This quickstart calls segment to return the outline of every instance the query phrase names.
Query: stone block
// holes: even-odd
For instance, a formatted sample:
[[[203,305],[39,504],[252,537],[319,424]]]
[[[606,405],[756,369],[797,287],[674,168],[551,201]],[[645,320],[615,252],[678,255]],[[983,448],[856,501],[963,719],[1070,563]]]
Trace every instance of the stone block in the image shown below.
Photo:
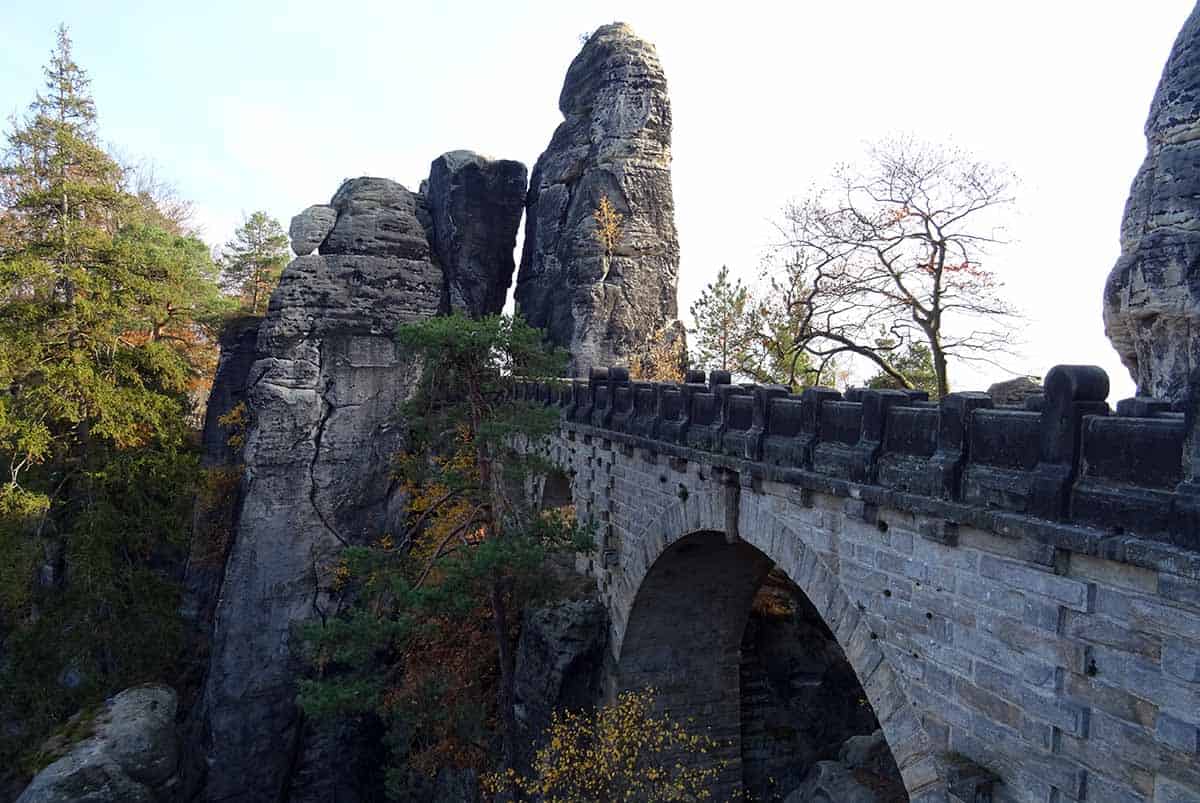
[[[1153,703],[1086,675],[1066,673],[1064,687],[1067,697],[1088,706],[1102,710],[1107,714],[1145,728],[1153,728],[1158,710]]]
[[[1089,610],[1089,588],[1088,584],[1016,563],[985,555],[980,560],[980,574],[985,577],[1001,581],[1019,589],[1042,595],[1055,600],[1066,607],[1085,612]]]
[[[1191,684],[1200,683],[1200,644],[1177,638],[1170,638],[1163,644],[1162,665],[1164,672]],[[1197,693],[1200,702],[1200,689]]]
[[[1200,729],[1196,724],[1182,721],[1164,713],[1160,713],[1155,724],[1155,739],[1173,749],[1192,755],[1200,751]]]
[[[1030,690],[1023,690],[1021,694],[1021,707],[1025,713],[1076,737],[1086,738],[1088,734],[1088,725],[1091,711],[1086,707],[1073,702],[1054,697],[1037,694]]]
[[[1132,630],[1123,624],[1106,617],[1094,614],[1081,614],[1075,611],[1067,610],[1063,619],[1063,634],[1070,638],[1094,644],[1098,644],[1140,655],[1151,660],[1158,660],[1162,646],[1162,638],[1137,631]]]

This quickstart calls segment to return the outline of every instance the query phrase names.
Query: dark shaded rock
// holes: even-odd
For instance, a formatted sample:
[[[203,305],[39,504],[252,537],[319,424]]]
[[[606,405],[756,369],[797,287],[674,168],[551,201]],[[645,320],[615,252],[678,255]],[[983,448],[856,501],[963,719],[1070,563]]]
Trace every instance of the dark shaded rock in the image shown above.
[[[870,734],[851,737],[846,741],[839,752],[837,761],[821,761],[809,771],[801,785],[785,798],[785,803],[907,803],[908,797],[901,776],[881,731],[877,730]]]
[[[430,803],[475,803],[479,798],[479,779],[477,773],[471,769],[462,769],[445,767],[439,770],[435,779],[433,792],[430,798]]]
[[[524,618],[516,657],[515,692],[518,721],[528,736],[528,743],[534,743],[549,724],[551,712],[557,708],[579,709],[594,705],[599,698],[602,666],[607,636],[607,619],[604,607],[598,600],[586,599],[565,602],[527,612]]]
[[[251,367],[257,358],[258,328],[263,318],[248,316],[229,321],[224,327],[219,338],[220,355],[206,407],[201,444],[201,461],[203,466],[222,466],[239,463],[241,456],[241,447],[230,428],[222,425],[218,419],[229,414],[235,407],[246,402],[247,380]]]
[[[240,504],[242,444],[245,433],[239,425],[222,425],[221,418],[246,411],[248,375],[257,358],[258,317],[246,317],[228,322],[219,339],[220,355],[206,409],[201,439],[201,487],[194,505],[192,530],[181,611],[193,630],[192,650],[202,656],[206,656],[214,610]]]
[[[339,217],[317,255],[299,257],[286,268],[258,332],[256,359],[246,378],[247,425],[243,455],[242,499],[214,618],[211,657],[198,711],[197,754],[207,766],[204,801],[275,800],[288,782],[294,760],[310,755],[338,761],[338,754],[306,751],[293,683],[300,668],[293,641],[293,626],[331,608],[327,588],[340,549],[397,529],[403,506],[392,480],[391,461],[406,436],[397,412],[416,382],[416,369],[393,342],[396,325],[436,314],[442,301],[442,272],[431,262],[424,201],[391,180],[364,178],[345,182],[331,203]]]
[[[1200,142],[1200,5],[1186,21],[1173,47],[1156,92],[1145,128],[1148,147],[1147,157],[1135,177],[1125,209],[1121,233],[1121,254],[1108,278],[1104,300],[1105,331],[1137,384],[1139,395],[1175,400],[1183,398],[1189,370],[1200,365]]]
[[[91,728],[91,735],[69,747],[64,755],[39,773],[18,799],[18,803],[127,803],[162,799],[173,787],[179,760],[179,746],[175,728],[176,694],[166,686],[141,686],[125,690],[107,701],[88,723],[80,721],[79,727]]]
[[[385,768],[389,759],[388,748],[381,723],[374,718],[364,717],[319,724],[306,719],[302,736],[302,747],[289,781],[288,803],[372,803],[385,801]]]
[[[1023,406],[1029,397],[1043,393],[1042,385],[1028,377],[1023,376],[991,384],[986,391],[995,406]]]
[[[851,665],[812,603],[783,574],[771,573],[755,597],[744,632],[741,649],[742,772],[746,790],[756,799],[769,800],[798,787],[818,762],[833,760],[847,739],[874,732],[879,726]]]
[[[475,317],[499,313],[504,305],[515,267],[513,255],[517,231],[524,208],[527,179],[526,167],[519,162],[507,160],[494,161],[470,151],[460,150],[446,153],[432,161],[429,179],[422,186],[433,224],[433,248],[445,276],[448,308]]]
[[[676,292],[679,256],[670,173],[671,114],[665,78],[653,46],[635,35],[629,27],[619,23],[603,26],[592,35],[569,67],[559,102],[564,118],[533,169],[527,202],[526,232],[516,290],[517,307],[534,326],[546,329],[552,341],[571,352],[573,373],[585,376],[590,367],[624,363],[643,349],[650,336],[677,315]],[[597,238],[594,214],[605,197],[621,217],[619,237],[609,250]]]
[[[292,250],[297,256],[309,255],[318,248],[332,230],[337,218],[337,212],[333,207],[326,205],[313,205],[292,218],[289,228],[289,234]]]

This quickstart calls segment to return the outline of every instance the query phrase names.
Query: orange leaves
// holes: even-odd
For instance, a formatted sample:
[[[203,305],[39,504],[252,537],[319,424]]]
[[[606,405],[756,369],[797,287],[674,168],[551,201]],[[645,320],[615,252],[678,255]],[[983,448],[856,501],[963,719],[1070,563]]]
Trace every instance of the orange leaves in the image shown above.
[[[432,465],[432,474],[447,481],[406,482],[401,489],[409,495],[408,512],[413,517],[426,516],[425,525],[415,536],[411,550],[412,556],[427,560],[432,559],[442,545],[460,528],[466,527],[464,537],[469,544],[482,537],[477,528],[469,526],[479,512],[470,494],[455,494],[448,482],[452,481],[468,485],[478,485],[479,475],[475,460],[474,448],[464,430],[460,432],[456,449],[450,455],[428,458]],[[428,459],[423,456],[417,456],[409,459]]]
[[[468,729],[461,728],[461,718],[473,711],[490,720],[496,697],[497,659],[489,609],[481,604],[465,616],[449,619],[441,616],[412,642],[402,658],[403,664],[399,684],[384,694],[384,709],[408,718],[420,720],[423,725],[421,743],[414,746],[410,759],[412,768],[430,775],[447,766],[468,766],[481,770],[487,767],[490,757],[484,746],[467,738]],[[436,705],[429,707],[430,693],[436,693]]]

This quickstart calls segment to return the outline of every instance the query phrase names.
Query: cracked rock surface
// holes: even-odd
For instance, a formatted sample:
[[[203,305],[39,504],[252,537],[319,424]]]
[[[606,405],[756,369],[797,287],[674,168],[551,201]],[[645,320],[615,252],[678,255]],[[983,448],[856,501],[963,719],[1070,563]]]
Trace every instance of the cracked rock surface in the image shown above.
[[[1173,47],[1156,92],[1145,128],[1148,154],[1134,180],[1125,210],[1121,233],[1121,255],[1108,278],[1104,298],[1104,321],[1107,335],[1138,386],[1138,395],[1177,400],[1184,398],[1189,371],[1200,365],[1200,5],[1185,23]]]
[[[211,656],[199,710],[207,778],[204,801],[275,800],[298,764],[312,757],[300,742],[302,723],[294,702],[297,662],[291,636],[293,624],[322,614],[331,569],[342,546],[371,539],[396,528],[402,508],[391,479],[390,462],[404,440],[397,412],[415,384],[417,369],[395,346],[395,326],[438,314],[444,293],[442,270],[432,260],[424,198],[387,179],[365,178],[345,182],[329,204],[338,214],[317,254],[298,257],[285,270],[258,331],[255,358],[244,383],[250,418],[243,453],[242,500],[214,619]]]
[[[551,340],[571,352],[573,373],[585,376],[590,367],[626,363],[631,355],[642,352],[649,337],[676,316],[679,255],[670,172],[671,113],[665,78],[653,45],[638,37],[627,25],[616,23],[597,28],[569,67],[559,101],[564,120],[533,168],[526,205],[526,231],[516,289],[517,306],[533,326],[547,330]],[[621,217],[620,234],[610,251],[596,237],[594,213],[604,196]]]

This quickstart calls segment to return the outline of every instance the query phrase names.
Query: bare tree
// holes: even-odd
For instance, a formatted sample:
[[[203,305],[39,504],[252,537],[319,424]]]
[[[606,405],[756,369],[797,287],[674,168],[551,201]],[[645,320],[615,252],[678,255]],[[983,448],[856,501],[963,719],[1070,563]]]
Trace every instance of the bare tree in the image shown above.
[[[773,343],[799,364],[801,354],[807,354],[817,375],[829,361],[843,354],[860,354],[905,388],[913,383],[895,363],[912,342],[926,342],[932,356],[939,396],[949,392],[947,359],[991,362],[1012,350],[1010,319],[1017,313],[999,294],[1001,282],[983,263],[990,247],[1003,242],[1000,214],[1012,204],[1011,187],[1015,180],[1010,172],[980,161],[963,151],[900,138],[873,146],[863,170],[844,165],[835,170],[831,186],[785,208],[781,229],[782,270],[771,273],[772,290],[764,300],[777,325]]]

